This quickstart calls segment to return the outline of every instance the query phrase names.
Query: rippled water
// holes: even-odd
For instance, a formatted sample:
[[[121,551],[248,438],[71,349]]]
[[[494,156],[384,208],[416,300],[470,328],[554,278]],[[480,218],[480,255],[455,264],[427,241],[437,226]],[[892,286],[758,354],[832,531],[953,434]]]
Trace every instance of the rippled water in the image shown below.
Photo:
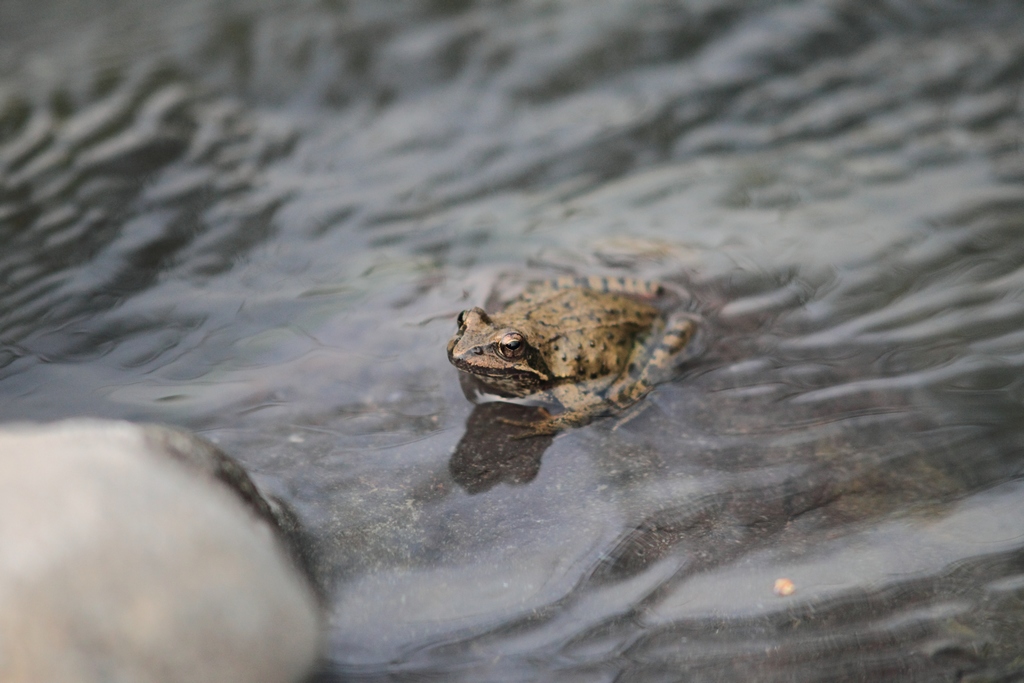
[[[329,596],[331,632],[322,681],[1012,680],[1024,673],[1024,328],[1024,12],[1018,3],[969,0],[783,2],[347,1],[18,2],[0,3],[0,415],[8,419],[93,415],[164,421],[196,429],[240,459],[266,489],[287,501],[303,521],[318,580]],[[566,273],[624,275],[661,280],[689,290],[706,324],[706,351],[634,410],[551,439],[509,442],[492,424],[501,406],[468,404],[444,352],[459,309],[510,298],[526,280]],[[783,576],[797,586],[789,598],[772,593]]]

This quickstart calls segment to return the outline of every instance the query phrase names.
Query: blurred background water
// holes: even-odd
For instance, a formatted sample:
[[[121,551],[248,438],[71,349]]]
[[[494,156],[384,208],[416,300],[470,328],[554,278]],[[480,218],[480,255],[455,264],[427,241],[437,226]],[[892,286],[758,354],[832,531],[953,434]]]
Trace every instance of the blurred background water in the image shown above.
[[[630,0],[177,0],[0,2],[0,417],[6,420],[90,415],[168,422],[197,430],[243,462],[262,486],[291,505],[305,526],[314,570],[329,600],[328,660],[318,681],[1018,680],[1024,673],[1024,187],[1024,11],[1018,2],[990,0]],[[443,354],[460,309],[510,298],[525,281],[567,273],[629,275],[686,287],[706,322],[705,352],[626,420],[607,418],[557,438],[510,442],[492,434],[488,412],[473,412]],[[771,590],[781,576],[797,586],[788,598]]]

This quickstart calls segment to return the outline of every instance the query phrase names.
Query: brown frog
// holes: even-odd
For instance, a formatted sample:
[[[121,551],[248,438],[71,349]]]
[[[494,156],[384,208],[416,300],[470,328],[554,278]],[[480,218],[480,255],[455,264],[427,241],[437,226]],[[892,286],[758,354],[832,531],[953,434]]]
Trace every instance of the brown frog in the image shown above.
[[[503,421],[529,429],[525,436],[552,434],[564,428],[584,425],[600,414],[631,405],[648,393],[657,381],[663,379],[696,330],[695,320],[685,313],[666,317],[651,302],[663,291],[659,285],[626,278],[562,278],[533,286],[499,313],[491,315],[477,307],[458,314],[458,330],[447,346],[448,358],[459,370],[471,374],[485,387],[505,397],[543,404],[559,403],[563,411],[534,422]]]

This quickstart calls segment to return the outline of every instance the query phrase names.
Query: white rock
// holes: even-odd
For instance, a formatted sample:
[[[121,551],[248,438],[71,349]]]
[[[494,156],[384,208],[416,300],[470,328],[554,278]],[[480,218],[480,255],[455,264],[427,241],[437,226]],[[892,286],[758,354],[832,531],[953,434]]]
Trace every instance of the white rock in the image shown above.
[[[197,450],[210,449],[207,443],[176,430],[118,422],[82,420],[43,425],[16,424],[0,429],[0,680],[5,682],[210,683],[300,681],[314,665],[318,653],[320,624],[317,605],[307,583],[294,567],[271,528],[225,486],[163,449],[169,433],[179,447],[192,438]]]

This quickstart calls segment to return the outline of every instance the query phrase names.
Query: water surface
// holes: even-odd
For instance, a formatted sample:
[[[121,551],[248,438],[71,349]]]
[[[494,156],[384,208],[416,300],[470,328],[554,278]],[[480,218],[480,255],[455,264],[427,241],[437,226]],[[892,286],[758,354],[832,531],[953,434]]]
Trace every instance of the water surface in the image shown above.
[[[6,419],[51,419],[80,414],[168,422],[195,429],[241,460],[263,487],[296,509],[330,607],[325,681],[1009,680],[1021,673],[1024,584],[1024,493],[1021,489],[1024,381],[1024,189],[1024,15],[1016,2],[552,2],[317,2],[184,0],[177,2],[53,2],[0,5],[0,414]],[[632,411],[550,439],[510,443],[492,422],[499,407],[470,405],[443,353],[459,309],[508,299],[527,281],[567,273],[647,277],[686,291],[704,320],[704,352]],[[797,587],[788,598],[771,590],[785,576]]]

